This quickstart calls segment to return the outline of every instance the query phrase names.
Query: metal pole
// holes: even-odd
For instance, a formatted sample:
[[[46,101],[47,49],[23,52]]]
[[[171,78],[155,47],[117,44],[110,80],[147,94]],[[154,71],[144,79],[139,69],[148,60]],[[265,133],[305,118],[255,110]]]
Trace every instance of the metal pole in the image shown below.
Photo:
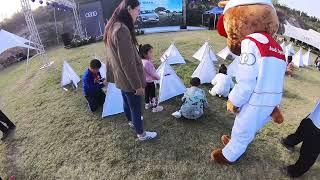
[[[56,15],[56,11],[54,7],[54,18],[55,24],[55,28],[57,39],[57,44],[59,44],[58,30],[57,28]]]
[[[215,13],[214,25],[214,29],[216,29],[216,15]]]

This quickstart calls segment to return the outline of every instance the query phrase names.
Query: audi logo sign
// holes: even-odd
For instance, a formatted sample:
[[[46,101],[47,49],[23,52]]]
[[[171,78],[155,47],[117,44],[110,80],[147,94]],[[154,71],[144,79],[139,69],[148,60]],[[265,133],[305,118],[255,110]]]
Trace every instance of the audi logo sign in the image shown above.
[[[86,12],[85,15],[86,18],[95,17],[98,15],[97,11],[92,11],[90,12]]]

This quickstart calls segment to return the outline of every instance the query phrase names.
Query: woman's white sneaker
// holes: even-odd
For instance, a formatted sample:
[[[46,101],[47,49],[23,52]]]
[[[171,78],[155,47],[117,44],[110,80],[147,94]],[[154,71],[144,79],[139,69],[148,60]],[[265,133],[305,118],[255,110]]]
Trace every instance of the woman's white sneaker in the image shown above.
[[[146,131],[143,135],[137,135],[139,141],[142,141],[151,140],[155,138],[156,138],[157,134],[156,132],[150,132]]]

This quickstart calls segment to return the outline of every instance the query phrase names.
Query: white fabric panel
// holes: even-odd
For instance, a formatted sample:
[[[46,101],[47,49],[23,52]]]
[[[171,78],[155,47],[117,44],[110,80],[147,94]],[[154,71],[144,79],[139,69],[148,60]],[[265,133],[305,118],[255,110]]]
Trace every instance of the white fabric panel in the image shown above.
[[[209,49],[210,51],[209,46],[207,46],[205,52],[204,51],[204,56],[200,63],[192,75],[192,77],[197,77],[201,80],[201,84],[207,83],[211,83],[211,82],[214,78],[216,74],[216,71],[213,62],[210,58]]]
[[[106,79],[106,75],[107,71],[106,68],[106,64],[102,62],[101,63],[102,65],[100,69],[99,70],[100,73],[102,78]]]
[[[183,82],[177,75],[170,65],[166,62],[163,62],[159,69],[158,68],[158,72],[160,75],[160,85],[159,98],[159,102],[162,102],[179,95],[183,94],[186,90],[186,88]]]
[[[303,63],[302,53],[302,49],[300,47],[300,49],[293,57],[293,61],[292,61],[294,65],[294,66],[299,67],[303,67],[304,66]]]
[[[0,54],[9,49],[15,47],[23,47],[32,49],[36,49],[35,48],[24,43],[29,43],[34,44],[28,40],[25,39],[16,35],[11,33],[4,30],[0,30],[0,37],[1,41],[0,46]]]
[[[318,129],[320,129],[320,100],[319,100],[311,113],[309,117],[313,122]]]
[[[206,53],[206,49],[209,49],[209,52],[208,50],[210,60],[216,62],[218,61],[215,55],[208,42],[205,42],[203,46],[193,55],[193,59],[194,58],[200,61],[203,59],[206,54],[204,53]]]
[[[171,44],[170,46],[165,52],[162,56],[161,59],[162,62],[166,61],[170,64],[184,64],[186,63],[184,59],[181,55],[177,48],[176,48],[175,44]]]
[[[227,67],[227,74],[231,77],[236,77],[238,62],[238,58],[239,57],[235,58],[233,62]]]
[[[124,112],[123,105],[123,100],[121,92],[121,90],[116,87],[114,83],[108,83],[108,84],[105,101],[103,108],[102,116],[103,118],[109,116],[117,114],[122,113]]]
[[[303,56],[303,62],[304,66],[311,66],[312,64],[312,62],[310,54],[310,50],[308,50]]]
[[[73,69],[67,62],[68,61],[64,61],[63,66],[62,72],[61,87],[65,86],[71,83],[73,83],[76,88],[78,87],[78,83],[80,82],[80,78]]]

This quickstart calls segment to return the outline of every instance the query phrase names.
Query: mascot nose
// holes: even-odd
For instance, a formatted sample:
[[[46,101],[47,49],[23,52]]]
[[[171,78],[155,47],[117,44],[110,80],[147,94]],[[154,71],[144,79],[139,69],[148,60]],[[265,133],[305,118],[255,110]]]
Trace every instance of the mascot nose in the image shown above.
[[[224,27],[224,15],[221,15],[218,20],[217,25],[217,30],[221,37],[222,36],[223,36],[227,38],[228,37]]]

